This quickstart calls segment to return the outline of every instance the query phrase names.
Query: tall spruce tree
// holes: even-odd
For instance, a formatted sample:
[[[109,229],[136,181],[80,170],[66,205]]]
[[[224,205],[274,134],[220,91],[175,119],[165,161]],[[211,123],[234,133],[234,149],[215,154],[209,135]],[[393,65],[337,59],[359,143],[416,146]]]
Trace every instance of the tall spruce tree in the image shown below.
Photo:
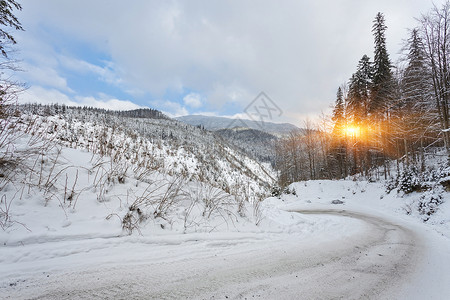
[[[425,134],[425,131],[429,131],[433,123],[439,119],[437,112],[434,108],[432,96],[432,83],[431,72],[426,62],[424,45],[417,29],[412,29],[410,37],[407,42],[408,52],[407,57],[407,65],[404,72],[402,80],[402,97],[401,106],[402,114],[406,115],[409,120],[404,124],[409,126],[408,130],[417,138]]]
[[[383,14],[379,12],[375,18],[372,30],[374,37],[375,51],[374,49],[373,80],[371,95],[371,99],[369,107],[369,113],[376,119],[381,119],[385,113],[393,96],[394,83],[393,76],[391,69],[391,64],[386,46],[385,32],[387,28]]]
[[[333,138],[334,144],[333,144],[330,152],[331,156],[335,161],[337,165],[337,169],[334,173],[337,178],[344,178],[347,176],[346,161],[346,144],[345,137],[346,115],[344,99],[344,95],[341,87],[339,87],[337,92],[335,104],[332,115],[332,120],[334,124],[333,133]]]
[[[390,109],[397,90],[397,86],[391,68],[391,64],[386,46],[385,32],[387,28],[383,14],[379,12],[375,18],[372,30],[374,37],[374,69],[370,103],[369,108],[369,112],[372,123],[372,128],[375,128],[374,136],[378,136],[376,146],[379,150],[375,158],[376,164],[382,164],[384,168],[384,176],[386,180],[389,172],[387,161],[389,154],[393,151],[393,144],[391,141],[392,130],[390,122]]]
[[[402,73],[399,74],[400,91],[400,96],[391,109],[390,121],[393,133],[391,142],[395,143],[397,151],[397,157],[404,157],[402,161],[407,167],[412,161],[414,163],[423,158],[423,155],[415,155],[423,149],[425,135],[431,136],[430,131],[436,115],[432,113],[432,108],[430,104],[431,83],[429,73],[425,59],[424,46],[420,37],[417,29],[413,29],[404,49],[407,52],[404,57],[406,65]]]
[[[339,87],[337,92],[335,105],[333,110],[332,117],[332,121],[334,122],[334,126],[335,130],[341,130],[344,125],[345,119],[344,102],[344,98],[343,93],[341,87]]]
[[[347,108],[349,115],[352,119],[355,124],[359,124],[362,122],[366,121],[367,116],[369,109],[369,102],[371,91],[373,72],[373,67],[369,57],[365,54],[360,60],[357,67],[357,71],[353,74],[351,80],[350,78],[349,91],[348,104]]]
[[[412,29],[410,37],[407,42],[408,53],[406,58],[407,64],[403,76],[402,84],[403,96],[403,106],[407,106],[409,108],[421,108],[428,105],[429,100],[431,79],[429,71],[426,64],[425,57],[424,46],[417,29]]]

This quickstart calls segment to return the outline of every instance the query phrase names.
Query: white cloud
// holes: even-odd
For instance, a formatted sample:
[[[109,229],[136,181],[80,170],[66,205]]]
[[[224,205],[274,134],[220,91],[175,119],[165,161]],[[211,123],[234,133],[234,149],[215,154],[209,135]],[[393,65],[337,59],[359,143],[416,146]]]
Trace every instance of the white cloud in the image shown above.
[[[88,106],[97,108],[101,108],[111,110],[131,110],[135,109],[142,108],[142,107],[132,102],[127,100],[111,99],[97,99],[93,97],[76,97],[76,102],[78,106]]]
[[[69,38],[78,40],[107,55],[113,65],[98,66],[81,63],[78,67],[87,69],[109,82],[119,82],[131,90],[143,91],[161,99],[167,91],[195,90],[206,98],[202,106],[219,107],[225,103],[233,102],[244,107],[261,91],[266,92],[288,116],[318,114],[334,101],[337,87],[350,78],[363,54],[373,57],[372,21],[378,11],[385,13],[388,28],[386,33],[388,49],[394,61],[397,56],[401,41],[406,38],[407,28],[415,25],[414,18],[431,8],[431,1],[389,0],[367,1],[351,0],[283,1],[283,6],[275,1],[177,1],[135,0],[132,5],[125,5],[119,0],[102,1],[74,0],[59,1],[45,0],[38,1],[24,0],[24,8],[19,17],[26,28],[40,27],[56,28]],[[171,106],[171,111],[188,111],[179,104],[177,108]],[[20,35],[33,34],[32,30],[28,30]],[[45,51],[35,46],[34,51]]]
[[[19,57],[25,59],[18,64],[23,71],[16,74],[19,78],[20,81],[31,82],[36,85],[46,86],[48,88],[53,88],[65,92],[73,93],[74,91],[68,86],[67,79],[58,72],[59,63],[57,57],[57,56],[52,47],[33,35],[29,37],[18,34],[17,38],[20,50]]]
[[[62,91],[73,93],[73,90],[68,86],[66,78],[61,77],[56,70],[50,67],[44,66],[39,67],[37,66],[24,63],[21,67],[25,70],[21,75],[27,81],[31,81],[38,84],[44,85],[48,87],[55,88]]]
[[[196,115],[211,116],[221,116],[215,111],[201,111],[193,113]]]
[[[70,70],[80,73],[91,73],[97,75],[99,79],[109,84],[118,85],[122,83],[122,81],[118,75],[118,72],[113,62],[109,61],[103,61],[105,66],[100,66],[92,64],[86,61],[66,56],[59,56],[58,59],[61,65],[62,66]]]
[[[170,117],[177,117],[182,116],[189,115],[188,111],[185,107],[178,103],[166,100],[155,100],[150,103],[153,107],[157,107],[165,114]]]
[[[202,106],[202,96],[196,93],[191,93],[187,95],[183,98],[183,100],[184,104],[190,107],[194,108],[198,108]]]
[[[23,104],[28,103],[52,104],[58,103],[63,104],[70,106],[74,106],[78,104],[73,101],[65,94],[55,89],[46,89],[42,87],[38,86],[32,86],[23,92],[19,96],[19,103]]]

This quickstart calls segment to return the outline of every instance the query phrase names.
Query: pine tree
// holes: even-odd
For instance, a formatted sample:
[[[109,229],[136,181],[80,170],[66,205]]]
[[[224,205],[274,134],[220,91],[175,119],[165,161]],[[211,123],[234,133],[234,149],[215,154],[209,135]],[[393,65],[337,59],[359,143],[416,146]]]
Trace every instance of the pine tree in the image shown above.
[[[373,135],[373,141],[377,143],[375,146],[382,151],[377,151],[377,156],[375,160],[378,164],[382,163],[384,167],[384,176],[386,180],[389,172],[387,163],[387,159],[393,150],[391,126],[390,121],[390,109],[397,90],[397,85],[394,80],[394,76],[391,70],[391,64],[386,47],[386,43],[385,32],[387,28],[383,14],[379,12],[375,18],[372,30],[374,37],[375,50],[374,51],[374,69],[373,78],[369,108],[369,113],[371,120],[371,124]]]
[[[18,2],[14,0],[4,0],[0,2],[0,26],[1,24],[0,31],[0,51],[4,57],[7,57],[7,51],[5,47],[7,43],[17,44],[14,38],[6,29],[2,27],[10,27],[16,30],[23,30],[21,24],[18,20],[13,13],[13,9],[21,10],[22,8]]]
[[[433,107],[433,104],[431,96],[432,92],[432,84],[431,73],[427,65],[424,50],[424,45],[416,28],[411,31],[411,37],[407,40],[408,53],[406,58],[407,60],[407,65],[404,72],[402,80],[402,94],[401,109],[403,114],[407,114],[412,121],[411,130],[415,129],[415,132],[420,129],[423,131],[430,125],[430,121],[438,120],[438,117]]]
[[[347,176],[346,167],[346,145],[345,136],[346,116],[344,99],[344,95],[341,87],[339,87],[337,92],[335,104],[332,115],[332,120],[334,124],[333,133],[333,137],[334,145],[332,145],[331,154],[337,164],[337,172],[335,172],[338,178],[344,178]]]
[[[417,29],[412,29],[410,38],[407,41],[405,49],[406,50],[405,59],[406,65],[404,71],[399,73],[400,87],[400,96],[398,101],[392,106],[390,118],[393,133],[392,137],[397,149],[397,157],[403,157],[403,163],[408,167],[412,159],[417,160],[418,158],[422,159],[422,155],[416,155],[417,151],[423,148],[425,134],[430,135],[430,121],[434,119],[430,114],[429,96],[431,86],[429,72],[425,60],[424,46],[420,37]]]
[[[383,114],[385,114],[389,104],[390,100],[392,100],[394,86],[393,79],[393,75],[391,69],[391,64],[386,47],[386,43],[385,32],[387,28],[383,14],[379,12],[375,18],[372,30],[374,37],[375,50],[374,53],[374,61],[372,93],[369,108],[369,112],[375,119],[379,119],[383,118]]]
[[[430,79],[429,72],[426,65],[425,59],[424,46],[416,28],[411,31],[411,36],[407,42],[408,51],[407,58],[407,65],[403,77],[403,84],[402,88],[404,95],[404,106],[419,108],[425,106],[428,102],[426,98],[430,91],[429,87],[430,85]]]
[[[344,125],[345,119],[344,102],[344,98],[343,93],[341,87],[339,87],[337,93],[336,100],[332,115],[332,121],[334,122],[334,126],[335,130],[341,130]]]
[[[356,73],[353,74],[350,80],[349,88],[348,111],[349,115],[352,119],[355,124],[359,124],[362,122],[366,121],[367,116],[369,108],[370,90],[371,90],[373,73],[373,67],[369,57],[365,54],[361,59],[358,64]]]

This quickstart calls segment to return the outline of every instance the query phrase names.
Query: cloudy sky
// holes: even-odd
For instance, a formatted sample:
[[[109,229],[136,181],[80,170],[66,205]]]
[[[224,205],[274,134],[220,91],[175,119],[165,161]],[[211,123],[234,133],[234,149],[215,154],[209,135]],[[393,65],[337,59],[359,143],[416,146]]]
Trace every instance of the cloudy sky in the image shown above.
[[[365,54],[373,58],[372,22],[377,12],[383,12],[386,17],[388,50],[394,62],[397,58],[402,42],[407,36],[407,29],[416,26],[415,18],[431,9],[432,2],[427,0],[386,0],[364,1],[358,0],[236,1],[66,0],[20,0],[24,10],[17,14],[26,31],[16,34],[24,71],[19,76],[30,87],[21,97],[21,102],[59,103],[94,106],[115,109],[131,109],[139,107],[149,107],[161,110],[172,116],[191,114],[223,115],[230,116],[242,113],[246,106],[263,90],[283,112],[274,122],[289,122],[299,125],[307,118],[314,118],[323,111],[327,112],[334,101],[337,88],[348,79],[355,70],[358,60]],[[433,1],[439,6],[443,1]]]

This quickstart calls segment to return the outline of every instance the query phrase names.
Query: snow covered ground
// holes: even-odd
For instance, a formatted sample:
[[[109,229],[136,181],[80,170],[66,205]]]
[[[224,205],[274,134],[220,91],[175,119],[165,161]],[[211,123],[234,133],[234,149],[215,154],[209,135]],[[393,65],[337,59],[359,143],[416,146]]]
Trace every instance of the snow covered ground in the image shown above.
[[[151,169],[108,156],[100,156],[83,149],[74,149],[41,140],[42,135],[25,134],[13,131],[1,148],[3,163],[0,181],[0,298],[5,299],[185,299],[253,299],[448,299],[450,294],[450,196],[440,188],[433,192],[404,194],[394,191],[387,193],[383,183],[370,183],[363,181],[313,181],[294,183],[289,188],[291,193],[251,203],[247,188],[231,193],[190,176],[184,177],[157,169]],[[238,180],[232,176],[234,171],[223,175],[245,187],[247,175]],[[440,196],[437,208],[425,200]],[[242,164],[252,166],[253,162],[243,159]],[[259,169],[243,168],[255,174]]]
[[[419,215],[407,215],[405,211],[418,195],[400,197],[394,192],[386,196],[384,186],[378,183],[347,181],[311,181],[293,184],[297,195],[283,195],[281,199],[269,198],[263,203],[263,219],[258,226],[242,218],[233,225],[218,227],[212,232],[183,232],[175,230],[152,229],[139,234],[123,235],[118,220],[104,218],[112,202],[89,205],[84,210],[82,199],[78,200],[77,211],[69,221],[56,203],[53,210],[54,214],[27,225],[33,231],[29,232],[15,225],[15,230],[0,232],[0,297],[8,299],[99,299],[117,298],[140,299],[144,298],[173,299],[183,298],[206,299],[246,298],[275,299],[448,299],[450,276],[450,233],[449,229],[450,211],[448,197],[434,216],[425,224]],[[341,200],[343,204],[332,204],[332,200]],[[17,216],[21,214],[19,204],[16,208]]]
[[[415,235],[416,250],[418,254],[407,271],[411,276],[397,289],[401,292],[394,297],[386,297],[390,299],[449,299],[450,289],[450,195],[445,191],[443,201],[436,213],[430,216],[428,221],[423,222],[424,218],[417,210],[417,206],[423,193],[414,193],[406,195],[399,193],[395,190],[388,194],[383,183],[371,183],[363,181],[319,181],[296,182],[289,187],[295,189],[297,195],[283,195],[282,199],[270,198],[266,202],[269,211],[276,207],[283,210],[292,211],[321,211],[331,209],[337,209],[349,212],[368,214],[377,218],[385,220],[409,230]]]

